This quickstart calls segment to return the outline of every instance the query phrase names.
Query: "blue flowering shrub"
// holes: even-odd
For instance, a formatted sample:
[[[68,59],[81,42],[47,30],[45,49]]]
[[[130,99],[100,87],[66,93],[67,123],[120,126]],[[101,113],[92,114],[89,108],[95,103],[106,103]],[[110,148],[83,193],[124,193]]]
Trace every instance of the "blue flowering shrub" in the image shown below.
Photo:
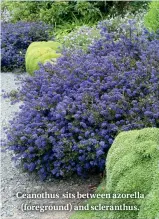
[[[26,50],[30,43],[37,41],[49,40],[50,39],[49,34],[52,28],[49,26],[41,22],[27,22],[7,23],[3,22],[1,28],[2,26],[2,33],[1,31],[2,36],[1,51],[1,65],[2,71],[11,71],[15,69],[19,68],[23,70],[25,69],[25,56]]]
[[[79,211],[72,215],[70,219],[93,219],[97,219],[101,218],[110,219],[157,219],[159,215],[159,169],[158,165],[159,151],[158,144],[159,146],[159,129],[155,128],[146,128],[141,130],[135,130],[127,132],[123,132],[118,135],[115,140],[108,153],[107,160],[107,164],[106,168],[107,176],[103,182],[98,188],[96,192],[98,195],[99,193],[106,194],[111,194],[110,198],[101,199],[97,198],[88,200],[85,204],[91,206],[99,206],[99,205],[107,207],[103,210],[94,211],[90,209],[89,211]],[[123,197],[115,196],[119,198],[112,198],[113,194],[124,194]],[[126,193],[127,194],[132,195],[126,197]]]
[[[116,38],[116,32],[108,33],[105,27],[101,30],[102,38],[94,43],[89,49],[88,53],[75,50],[72,55],[68,52],[64,51],[62,57],[58,58],[56,65],[47,64],[36,71],[34,76],[26,78],[23,82],[21,90],[19,94],[19,99],[23,101],[20,111],[11,123],[7,134],[8,140],[8,149],[15,151],[15,158],[21,159],[25,170],[31,172],[37,172],[42,179],[51,174],[56,177],[65,176],[75,173],[79,175],[84,175],[93,170],[103,171],[105,166],[105,157],[116,135],[121,131],[127,131],[133,129],[140,129],[146,127],[159,127],[159,41],[155,35],[151,35],[146,31],[139,35],[130,24],[129,28],[120,33],[120,37]]]

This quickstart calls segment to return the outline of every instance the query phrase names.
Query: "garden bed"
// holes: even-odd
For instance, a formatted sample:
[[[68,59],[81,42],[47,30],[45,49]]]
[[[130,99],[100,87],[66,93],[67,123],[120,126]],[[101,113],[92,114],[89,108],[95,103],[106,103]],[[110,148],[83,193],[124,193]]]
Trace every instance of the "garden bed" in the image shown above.
[[[107,217],[111,219],[123,218],[122,214],[114,214],[114,212],[100,212],[80,212],[77,206],[82,206],[87,194],[92,194],[100,183],[96,193],[112,188],[111,192],[115,191],[113,186],[114,182],[119,181],[118,174],[124,167],[130,171],[131,154],[138,148],[142,160],[152,158],[151,163],[155,163],[149,149],[152,142],[147,143],[147,152],[141,150],[136,146],[133,151],[132,145],[129,150],[130,154],[129,159],[119,165],[113,165],[111,160],[119,161],[124,153],[121,138],[119,153],[113,145],[118,134],[126,133],[150,127],[159,128],[159,65],[159,47],[158,22],[151,22],[158,19],[156,10],[159,6],[157,2],[150,3],[149,11],[145,17],[147,5],[139,2],[109,2],[26,2],[22,3],[6,2],[2,4],[5,15],[8,9],[11,16],[2,22],[2,88],[5,92],[2,101],[2,152],[2,219],[18,218],[23,219],[29,218],[40,219],[66,219],[79,217],[83,219],[88,213],[90,218]],[[145,216],[147,205],[143,201],[142,209]],[[137,212],[128,213],[130,218],[134,218],[133,214],[140,216]],[[156,209],[153,209],[149,216],[156,214]],[[102,178],[106,169],[108,177]],[[118,189],[122,191],[124,186],[120,184]],[[142,177],[142,166],[138,174]],[[83,194],[83,198],[79,198],[79,193]],[[142,10],[135,10],[139,5]],[[125,144],[125,151],[130,145]],[[147,175],[150,184],[151,186],[151,178]],[[94,203],[100,204],[98,198]],[[74,209],[78,213],[71,214]],[[110,170],[109,165],[115,168]],[[139,179],[132,184],[138,183]],[[105,184],[107,180],[109,187]],[[113,155],[110,150],[114,150]],[[158,156],[156,151],[154,156]],[[116,181],[112,181],[114,176]],[[125,179],[124,183],[128,184]]]

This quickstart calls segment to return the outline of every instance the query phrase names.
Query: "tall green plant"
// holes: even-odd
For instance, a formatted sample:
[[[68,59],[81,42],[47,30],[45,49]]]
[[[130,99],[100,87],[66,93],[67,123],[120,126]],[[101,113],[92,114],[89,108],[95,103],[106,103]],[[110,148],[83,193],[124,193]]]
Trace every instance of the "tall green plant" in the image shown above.
[[[44,1],[23,1],[25,2],[13,1],[5,0],[2,4],[2,8],[3,10],[7,10],[10,12],[11,16],[11,20],[12,22],[16,22],[20,20],[23,21],[35,21],[40,20],[48,24],[59,25],[69,22],[74,22],[80,20],[87,23],[91,21],[95,22],[102,18],[102,14],[99,9],[98,6],[91,2],[83,1],[85,2],[77,1]]]
[[[145,23],[146,27],[153,31],[157,31],[159,28],[159,1],[152,1],[149,5],[149,10],[145,17]]]
[[[100,20],[106,19],[108,15],[112,17],[112,16],[121,14],[122,15],[128,11],[137,10],[137,8],[143,7],[144,3],[139,2],[133,3],[134,2],[106,1],[83,1],[79,0],[75,1],[54,1],[50,0],[44,1],[46,0],[38,1],[16,1],[4,0],[2,3],[2,13],[8,11],[11,16],[9,16],[10,22],[25,21],[38,21],[40,20],[46,23],[54,26],[54,31],[61,29],[63,33],[64,32],[70,32],[78,26],[82,26],[83,24],[92,26]]]
[[[9,11],[10,17],[11,22],[16,22],[21,20],[22,21],[35,21],[39,20],[40,16],[39,18],[40,8],[42,7],[46,7],[47,5],[47,3],[45,2],[28,2],[10,1],[6,0],[1,3],[2,13],[4,10]]]

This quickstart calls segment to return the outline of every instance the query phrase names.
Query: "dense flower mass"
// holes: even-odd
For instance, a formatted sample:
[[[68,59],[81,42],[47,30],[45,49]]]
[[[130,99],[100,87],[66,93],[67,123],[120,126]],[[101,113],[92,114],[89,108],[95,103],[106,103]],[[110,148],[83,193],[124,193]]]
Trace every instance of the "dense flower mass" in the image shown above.
[[[49,39],[49,32],[52,28],[41,22],[30,22],[32,23],[26,22],[8,23],[3,22],[2,25],[2,33],[1,54],[2,58],[1,61],[2,71],[6,71],[15,69],[16,68],[20,68],[24,70],[25,68],[25,60],[24,62],[26,50],[30,43],[31,43],[35,41],[44,41]]]
[[[21,159],[25,170],[32,172],[36,170],[42,179],[51,174],[56,177],[65,176],[74,172],[79,175],[83,175],[95,168],[99,170],[103,170],[105,165],[105,157],[116,135],[122,130],[138,129],[146,127],[159,127],[159,41],[155,35],[151,35],[146,31],[139,35],[129,25],[128,29],[123,31],[118,39],[116,39],[116,33],[108,33],[105,27],[102,30],[103,37],[91,46],[87,54],[77,51],[71,56],[66,52],[58,60],[56,65],[49,64],[41,66],[40,70],[36,72],[34,77],[28,77],[23,83],[19,99],[23,98],[23,104],[19,113],[11,123],[10,129],[8,133],[8,140],[9,148],[15,152],[17,159]]]

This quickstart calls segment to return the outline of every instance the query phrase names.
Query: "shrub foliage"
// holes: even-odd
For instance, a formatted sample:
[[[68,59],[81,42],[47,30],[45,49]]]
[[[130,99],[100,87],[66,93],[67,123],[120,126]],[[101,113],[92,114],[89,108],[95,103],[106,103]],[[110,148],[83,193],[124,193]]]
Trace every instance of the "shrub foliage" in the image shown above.
[[[90,23],[94,23],[100,20],[109,15],[124,14],[127,10],[134,13],[140,9],[145,7],[146,2],[116,1],[58,1],[26,1],[22,2],[5,0],[2,3],[2,18],[4,13],[7,9],[10,13],[10,18],[12,22],[23,21],[36,21],[40,20],[46,23],[54,25],[61,25],[68,23],[77,22],[81,21],[86,24]]]
[[[152,30],[155,31],[159,30],[159,2],[157,1],[152,1],[149,5],[149,10],[145,17],[145,25]]]
[[[1,49],[2,47],[1,53],[2,59],[1,61],[2,71],[9,71],[14,69],[17,68],[25,69],[25,56],[26,50],[30,43],[34,42],[35,41],[44,41],[49,39],[49,35],[50,27],[42,22],[31,22],[33,23],[25,22],[17,22],[16,24],[10,23],[2,23],[2,40]]]
[[[68,49],[72,50],[73,51],[77,49],[79,50],[81,49],[86,51],[89,45],[96,39],[100,38],[100,32],[96,27],[82,26],[81,27],[76,29],[68,34],[64,36],[59,35],[55,37]]]
[[[8,129],[8,140],[9,148],[16,153],[16,157],[22,160],[24,169],[31,172],[36,171],[42,179],[51,174],[57,177],[66,176],[75,172],[79,175],[84,175],[94,168],[103,171],[105,164],[105,158],[108,150],[118,132],[147,127],[159,127],[159,64],[159,41],[155,36],[143,31],[140,36],[130,23],[127,29],[122,28],[118,40],[116,37],[116,32],[108,32],[104,25],[101,32],[102,38],[94,43],[89,49],[88,54],[81,51],[76,51],[71,55],[65,51],[62,57],[58,58],[56,66],[49,64],[41,67],[39,71],[35,72],[35,76],[26,78],[23,83],[19,96],[23,100],[23,104],[19,113],[11,123],[10,131]]]

